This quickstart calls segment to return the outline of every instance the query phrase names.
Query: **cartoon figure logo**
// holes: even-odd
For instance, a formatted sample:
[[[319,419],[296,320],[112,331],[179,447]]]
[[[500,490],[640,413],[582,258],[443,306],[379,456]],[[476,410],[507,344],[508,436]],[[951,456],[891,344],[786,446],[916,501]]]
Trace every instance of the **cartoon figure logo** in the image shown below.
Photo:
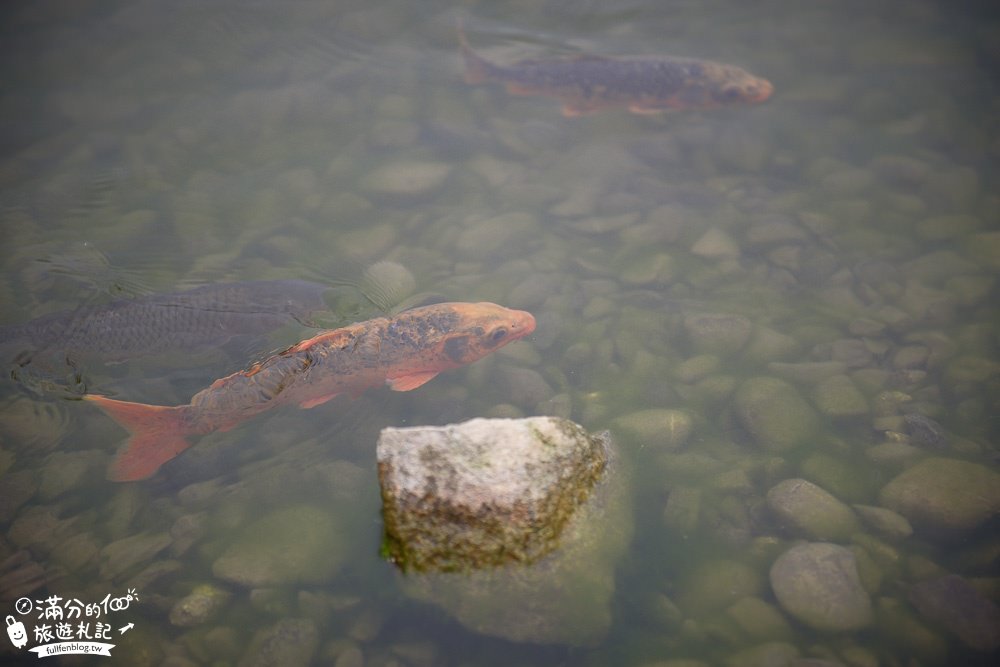
[[[27,633],[25,627],[21,622],[16,620],[11,614],[6,616],[7,631],[10,639],[14,646],[19,649],[24,647],[27,643]]]

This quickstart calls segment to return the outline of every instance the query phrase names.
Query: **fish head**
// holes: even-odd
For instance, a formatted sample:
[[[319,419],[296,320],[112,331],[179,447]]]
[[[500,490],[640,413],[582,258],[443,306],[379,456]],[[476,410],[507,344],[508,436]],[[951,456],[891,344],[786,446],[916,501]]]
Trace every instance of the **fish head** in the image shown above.
[[[526,311],[510,309],[488,302],[464,303],[442,304],[448,306],[456,316],[454,326],[442,335],[437,348],[438,358],[441,363],[457,367],[474,362],[510,343],[529,335],[535,330],[536,323],[534,317]]]
[[[759,103],[764,101],[770,97],[774,89],[772,84],[767,80],[753,75],[741,68],[729,65],[713,64],[709,93],[711,101],[709,106],[728,106]]]

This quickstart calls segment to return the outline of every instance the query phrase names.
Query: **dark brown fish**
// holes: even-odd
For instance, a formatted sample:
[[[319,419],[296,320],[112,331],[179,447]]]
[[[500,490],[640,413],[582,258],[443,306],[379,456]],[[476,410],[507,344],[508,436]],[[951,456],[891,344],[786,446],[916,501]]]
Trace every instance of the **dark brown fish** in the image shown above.
[[[0,343],[4,348],[17,345],[22,357],[37,352],[56,352],[64,356],[91,355],[105,362],[115,362],[172,351],[206,349],[240,335],[265,334],[295,320],[302,322],[313,313],[327,308],[323,296],[329,286],[300,280],[275,280],[211,284],[177,293],[151,295],[134,299],[122,299],[106,304],[49,314],[24,324],[0,328]]]
[[[119,482],[147,478],[163,464],[190,446],[189,436],[228,430],[260,413],[280,405],[295,404],[307,409],[324,403],[341,394],[356,395],[383,382],[395,391],[408,391],[423,385],[442,371],[469,364],[534,331],[535,321],[531,314],[490,303],[442,303],[405,311],[392,318],[377,318],[324,333],[304,341],[245,370],[220,379],[194,396],[188,405],[160,406],[114,400],[100,395],[84,395],[84,399],[92,401],[133,434],[113,465],[108,477]]]
[[[465,81],[471,84],[490,82],[503,83],[511,94],[551,96],[561,100],[563,115],[571,117],[611,108],[624,108],[636,114],[652,114],[674,109],[704,109],[757,103],[766,100],[773,92],[773,84],[736,66],[705,60],[664,56],[610,57],[583,55],[574,57],[520,61],[507,66],[495,64],[476,54],[467,43],[460,23],[459,28],[460,45],[465,64]]]

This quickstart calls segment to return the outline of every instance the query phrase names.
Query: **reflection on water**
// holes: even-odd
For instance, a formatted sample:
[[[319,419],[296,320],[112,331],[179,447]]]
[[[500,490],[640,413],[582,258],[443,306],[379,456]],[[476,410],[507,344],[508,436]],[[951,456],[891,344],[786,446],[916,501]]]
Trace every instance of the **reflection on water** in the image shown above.
[[[95,291],[110,298],[182,293],[201,284],[350,277],[361,291],[327,298],[333,327],[397,305],[392,275],[412,276],[412,299],[491,301],[534,313],[534,336],[408,393],[380,391],[307,410],[286,409],[199,442],[142,484],[112,484],[103,473],[125,434],[99,412],[59,394],[77,370],[69,365],[30,395],[12,378],[0,385],[0,613],[25,619],[29,647],[2,646],[4,659],[31,658],[36,618],[15,611],[17,597],[98,600],[136,589],[140,603],[107,619],[117,629],[111,661],[123,664],[669,664],[791,664],[799,656],[845,665],[992,664],[998,651],[996,569],[998,355],[995,301],[1000,244],[996,125],[999,20],[988,4],[969,2],[713,2],[545,3],[286,3],[33,3],[8,11],[2,24],[5,130],[0,136],[0,323],[13,326],[90,303]],[[566,416],[594,431],[609,428],[637,473],[632,482],[636,535],[617,572],[611,631],[600,645],[586,650],[508,642],[471,630],[407,597],[392,565],[380,559],[374,447],[380,428],[532,414]],[[752,107],[639,116],[617,111],[566,119],[546,100],[464,85],[456,27],[461,17],[483,56],[506,63],[567,53],[677,55],[736,64],[774,83],[772,98]],[[86,365],[87,392],[124,392],[152,403],[175,404],[216,379],[312,333],[292,321],[287,332],[219,357],[182,354],[157,364]]]

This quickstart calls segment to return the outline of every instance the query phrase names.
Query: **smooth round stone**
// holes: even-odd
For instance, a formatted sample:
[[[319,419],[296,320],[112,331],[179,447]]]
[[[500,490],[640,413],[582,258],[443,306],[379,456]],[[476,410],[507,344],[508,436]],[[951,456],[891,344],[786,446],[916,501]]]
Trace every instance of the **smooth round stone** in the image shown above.
[[[804,401],[795,387],[788,383],[773,377],[756,377],[745,381],[737,391],[735,402],[737,414],[742,424],[760,446],[769,451],[784,451],[803,443],[813,435],[817,427],[817,416],[811,407]]]
[[[775,362],[768,364],[768,370],[775,375],[787,380],[809,384],[814,384],[830,377],[843,374],[847,367],[842,361],[827,361],[823,362]]]
[[[738,258],[741,253],[739,246],[733,238],[726,232],[717,228],[712,228],[705,232],[691,247],[692,254],[708,259]]]
[[[456,249],[464,259],[477,260],[485,260],[495,256],[497,248],[506,247],[510,251],[510,245],[517,242],[517,239],[530,234],[538,221],[533,215],[523,212],[509,212],[497,216],[475,221],[460,233],[456,242]]]
[[[169,615],[170,623],[175,626],[186,627],[201,625],[211,620],[228,602],[231,596],[230,592],[211,584],[204,584],[198,586],[189,594],[177,602],[172,608]]]
[[[800,650],[793,645],[785,642],[768,642],[741,650],[727,657],[724,664],[728,667],[769,667],[797,665],[797,660],[800,656]]]
[[[954,459],[932,457],[921,461],[899,474],[882,489],[879,496],[880,504],[903,515],[916,529],[937,537],[955,537],[968,533],[1000,513],[1000,474],[980,464]]]
[[[663,522],[669,528],[683,535],[689,534],[698,528],[700,514],[702,493],[700,489],[689,487],[676,487],[671,490],[663,514]]]
[[[831,360],[844,363],[849,368],[864,368],[871,364],[873,360],[873,354],[869,348],[863,340],[855,339],[842,339],[834,342],[831,346]]]
[[[726,615],[730,618],[750,637],[758,640],[775,639],[787,639],[793,635],[793,631],[785,617],[776,607],[757,597],[746,597],[731,605],[726,611]]]
[[[1000,269],[1000,232],[985,232],[972,235],[966,238],[965,243],[966,249],[971,257],[977,261],[985,268],[995,271]]]
[[[824,380],[815,386],[813,393],[815,406],[822,414],[832,417],[849,417],[867,414],[869,410],[867,401],[847,375],[837,375]]]
[[[362,181],[363,189],[376,193],[395,196],[415,197],[429,193],[442,185],[451,171],[451,167],[445,163],[418,161],[401,161],[385,165],[368,174]]]
[[[676,367],[675,375],[679,381],[686,383],[694,383],[718,371],[722,366],[722,361],[717,356],[711,355],[700,355],[687,359]]]
[[[645,285],[659,283],[668,283],[673,276],[674,266],[673,258],[665,253],[658,253],[641,257],[621,269],[620,276],[622,282],[629,285]]]
[[[919,222],[916,226],[917,233],[924,239],[938,241],[959,237],[975,231],[982,226],[982,221],[978,218],[965,214],[952,214],[927,218]]]
[[[869,527],[885,539],[892,541],[902,540],[910,536],[913,531],[912,526],[906,518],[896,512],[885,508],[874,506],[856,504],[852,506],[855,511]]]
[[[213,573],[219,578],[249,587],[274,586],[293,584],[320,584],[330,581],[341,567],[347,554],[347,535],[341,534],[340,521],[337,516],[316,507],[301,505],[276,510],[243,527],[213,564]]]
[[[849,548],[822,542],[796,545],[781,555],[773,564],[770,571],[771,586],[780,605],[788,613],[803,623],[819,631],[842,632],[857,630],[868,626],[873,618],[871,602],[861,583],[854,554]]]
[[[647,409],[621,416],[614,421],[615,429],[644,446],[660,447],[672,450],[680,448],[688,439],[694,428],[693,419],[687,412],[671,409]]]
[[[793,529],[796,533],[815,539],[845,540],[860,529],[856,516],[848,506],[820,487],[804,479],[795,478],[782,481],[768,491],[766,499],[769,509],[783,522]]]
[[[722,609],[742,598],[759,596],[762,591],[762,581],[757,571],[742,562],[724,559],[718,559],[703,563],[681,583],[681,590],[677,601],[680,607],[690,616],[701,616],[712,611]]]
[[[683,325],[688,338],[693,348],[699,352],[705,354],[729,355],[739,351],[748,341],[753,331],[753,323],[747,318],[740,315],[721,313],[688,314],[684,319]]]

